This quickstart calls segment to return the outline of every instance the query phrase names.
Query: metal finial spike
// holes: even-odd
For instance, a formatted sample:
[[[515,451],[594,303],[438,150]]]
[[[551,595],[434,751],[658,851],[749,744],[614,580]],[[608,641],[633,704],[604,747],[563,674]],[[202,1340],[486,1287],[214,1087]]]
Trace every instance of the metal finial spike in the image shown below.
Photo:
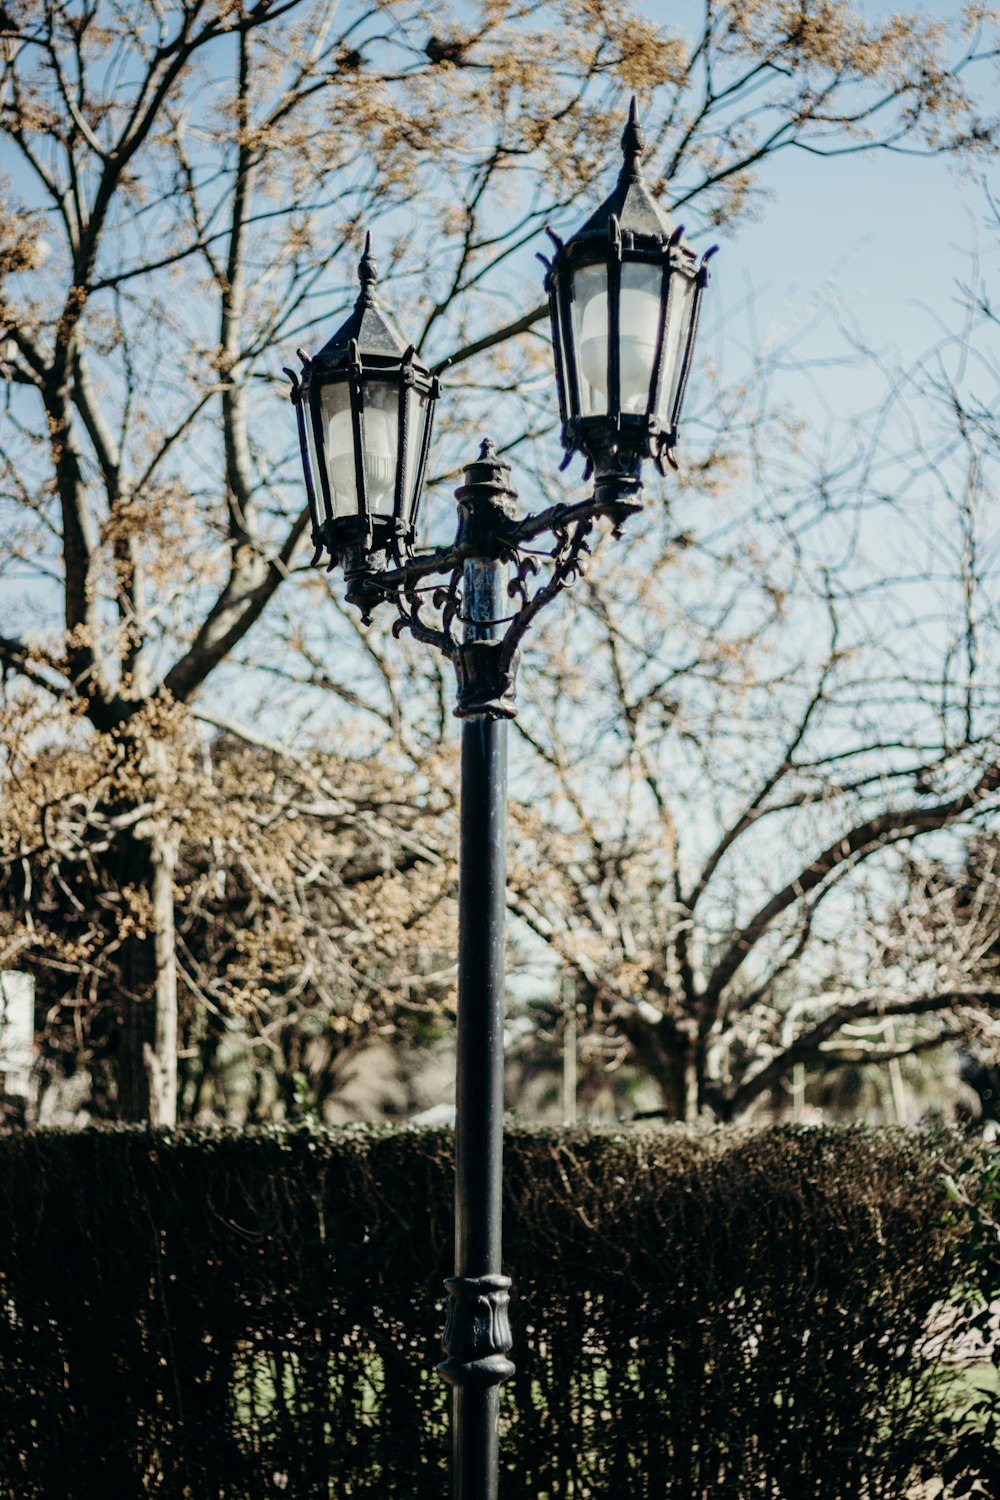
[[[645,137],[638,119],[637,99],[633,94],[630,104],[628,120],[622,135],[621,143],[624,160],[624,171],[631,176],[638,176],[641,172],[640,160],[646,144]]]
[[[482,440],[479,456],[479,462],[490,461],[495,461],[497,458],[497,453],[493,441],[487,437]]]
[[[373,296],[378,276],[378,269],[373,250],[371,232],[367,231],[366,235],[364,251],[358,267],[359,280],[364,293],[369,296]]]

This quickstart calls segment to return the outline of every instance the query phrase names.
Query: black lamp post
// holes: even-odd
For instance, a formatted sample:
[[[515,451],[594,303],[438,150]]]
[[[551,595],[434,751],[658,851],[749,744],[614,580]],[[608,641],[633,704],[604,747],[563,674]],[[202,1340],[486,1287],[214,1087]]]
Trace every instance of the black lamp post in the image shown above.
[[[678,425],[711,250],[696,267],[694,254],[656,204],[641,176],[642,137],[633,100],[622,142],[625,161],[614,192],[576,234],[545,261],[566,465],[581,450],[595,479],[593,498],[519,518],[507,466],[487,440],[458,490],[458,531],[452,545],[415,554],[412,544],[439,382],[397,332],[375,297],[376,268],[368,239],[360,266],[361,293],[350,317],[313,360],[302,354],[302,379],[290,371],[316,555],[344,568],[349,598],[366,619],[383,600],[396,606],[397,625],[442,652],[455,664],[462,745],[459,895],[455,1275],[446,1282],[450,1296],[441,1375],[453,1386],[452,1500],[497,1500],[499,1385],[513,1373],[507,1312],[510,1282],[501,1272],[501,1214],[507,721],[516,715],[514,687],[520,643],[541,609],[584,570],[593,523],[606,517],[617,536],[627,516],[641,508],[641,465],[646,458],[675,464]],[[543,536],[550,540],[548,574],[537,575],[537,549],[524,550]]]

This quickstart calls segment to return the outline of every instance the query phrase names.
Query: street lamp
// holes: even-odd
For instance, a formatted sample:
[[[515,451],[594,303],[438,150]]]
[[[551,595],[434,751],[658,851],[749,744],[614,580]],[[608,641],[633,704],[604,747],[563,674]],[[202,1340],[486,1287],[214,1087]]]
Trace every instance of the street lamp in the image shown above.
[[[462,720],[456,1117],[455,1258],[441,1372],[452,1387],[452,1500],[497,1500],[499,1385],[513,1373],[508,1308],[510,1281],[500,1272],[503,1087],[504,933],[506,898],[507,720],[516,715],[515,680],[520,643],[539,612],[584,570],[593,523],[603,516],[617,536],[628,516],[641,508],[643,460],[675,465],[678,426],[711,250],[700,262],[657,205],[641,175],[644,143],[633,100],[622,140],[624,163],[613,193],[567,243],[552,234],[555,256],[545,261],[566,465],[580,451],[595,482],[592,498],[520,517],[508,466],[486,440],[458,490],[458,534],[449,546],[415,553],[413,542],[439,384],[379,305],[370,236],[359,269],[361,291],[352,314],[314,359],[300,353],[302,377],[290,371],[316,555],[344,568],[348,600],[360,607],[365,622],[382,601],[396,607],[396,624],[451,659],[457,675],[456,713]],[[549,570],[539,576],[533,541],[548,538]]]
[[[366,615],[379,596],[369,597],[366,585],[369,575],[411,553],[439,380],[418,360],[414,346],[407,344],[375,296],[377,269],[369,233],[359,268],[360,292],[351,315],[313,359],[300,354],[304,372],[293,388],[316,562],[328,550],[331,568],[339,562],[344,567],[349,601],[360,605]]]
[[[712,248],[696,266],[695,253],[657,204],[643,178],[641,160],[645,145],[633,99],[622,140],[624,164],[614,191],[565,245],[550,229],[556,255],[545,262],[566,465],[575,450],[588,456],[588,474],[596,470],[598,492],[611,480],[620,492],[641,490],[641,463],[654,458],[662,474],[666,461],[675,467],[679,420]]]

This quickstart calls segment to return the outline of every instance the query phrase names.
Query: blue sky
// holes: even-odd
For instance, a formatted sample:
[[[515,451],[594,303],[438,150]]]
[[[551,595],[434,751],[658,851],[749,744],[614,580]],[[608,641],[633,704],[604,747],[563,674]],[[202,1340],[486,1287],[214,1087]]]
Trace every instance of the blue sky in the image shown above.
[[[821,160],[804,152],[790,151],[767,162],[766,180],[770,196],[757,222],[724,232],[724,251],[714,263],[716,353],[722,330],[733,357],[750,330],[736,312],[752,292],[756,336],[774,338],[806,326],[818,306],[837,308],[863,330],[870,346],[907,364],[918,358],[943,332],[961,326],[958,283],[970,280],[973,253],[981,254],[984,273],[995,267],[994,238],[981,230],[987,204],[981,183],[989,168],[982,162],[961,165],[950,160],[877,151]],[[871,20],[900,9],[953,22],[962,7],[946,2],[928,5],[861,4],[856,7]],[[826,331],[802,342],[803,357],[830,354],[830,322]],[[813,387],[819,392],[838,392],[840,377],[832,368]],[[686,15],[700,8],[686,3],[671,9],[671,21],[684,27]],[[988,64],[973,79],[988,109]],[[660,13],[657,5],[646,5],[651,16]]]
[[[986,202],[979,177],[941,160],[880,153],[821,161],[794,151],[769,165],[773,196],[759,222],[729,232],[713,269],[717,321],[729,337],[741,341],[739,307],[752,293],[758,335],[780,337],[809,324],[811,314],[823,305],[838,310],[860,329],[874,348],[908,363],[921,355],[945,330],[961,326],[958,285],[972,277],[972,255],[979,253],[986,273],[995,262],[993,244],[980,228]],[[801,353],[823,352],[806,342]]]

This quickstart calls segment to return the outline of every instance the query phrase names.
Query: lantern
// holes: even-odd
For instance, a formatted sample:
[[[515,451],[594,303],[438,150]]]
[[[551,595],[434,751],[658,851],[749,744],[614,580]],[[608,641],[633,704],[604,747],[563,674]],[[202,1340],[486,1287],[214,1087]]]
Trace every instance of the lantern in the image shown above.
[[[663,473],[665,461],[674,466],[680,415],[691,359],[701,299],[708,280],[708,262],[714,247],[696,264],[695,253],[654,200],[642,176],[641,159],[645,144],[634,97],[622,139],[624,163],[614,192],[566,243],[550,232],[556,253],[547,266],[545,286],[549,299],[565,461],[577,450],[587,455],[589,471],[638,474],[643,458],[654,458]]]
[[[407,345],[376,297],[377,268],[368,234],[359,267],[360,293],[350,317],[313,359],[299,352],[303,365],[301,382],[290,370],[316,557],[329,552],[331,567],[342,562],[349,577],[380,570],[389,558],[398,564],[411,552],[430,438],[433,407],[439,392],[439,381],[419,360],[413,345]]]

